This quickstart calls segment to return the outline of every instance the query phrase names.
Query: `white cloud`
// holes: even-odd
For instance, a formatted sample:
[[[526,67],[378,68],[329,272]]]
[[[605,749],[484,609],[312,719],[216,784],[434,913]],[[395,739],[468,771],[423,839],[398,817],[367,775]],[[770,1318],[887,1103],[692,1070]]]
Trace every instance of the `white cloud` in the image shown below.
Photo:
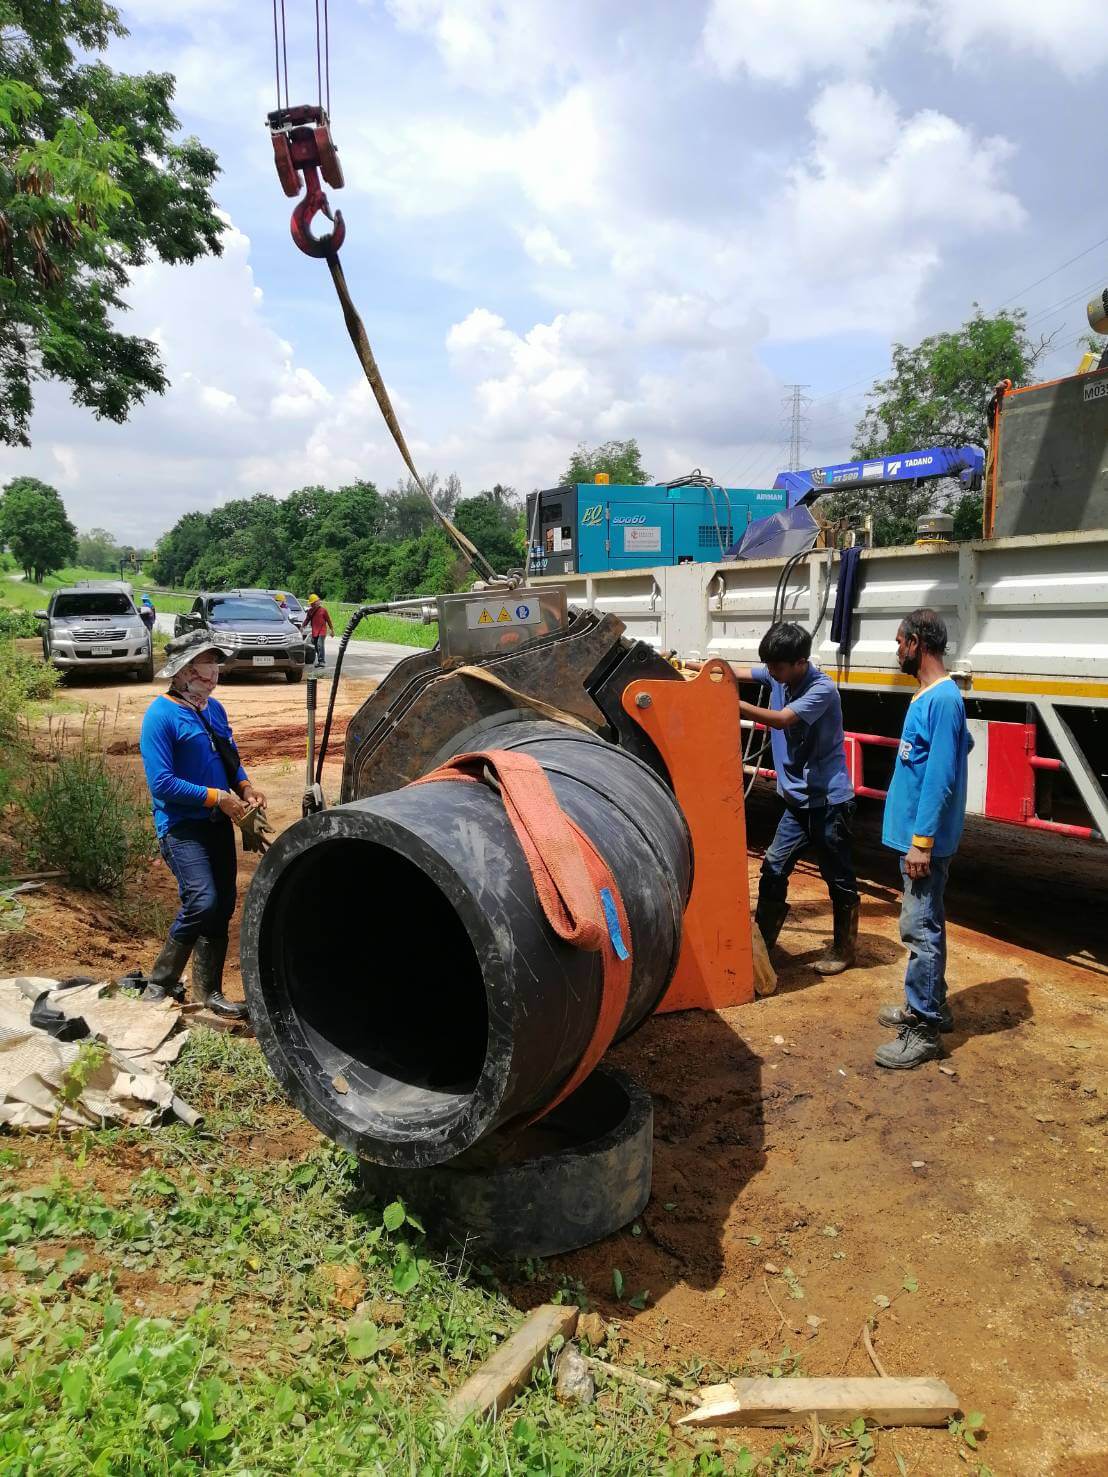
[[[541,266],[553,266],[567,268],[573,265],[573,256],[560,242],[548,226],[536,225],[520,231],[520,237],[525,251],[532,261]]]
[[[903,118],[889,95],[864,84],[839,83],[826,87],[809,110],[814,139],[806,157],[789,171],[783,192],[767,209],[766,228],[775,231],[783,246],[770,274],[767,301],[774,302],[773,326],[804,334],[862,329],[899,334],[912,323],[923,291],[947,250],[964,246],[972,236],[1018,231],[1027,215],[1004,179],[1012,148],[1003,138],[980,138],[948,116],[929,109]],[[790,302],[783,289],[788,278],[805,284],[804,298]],[[950,199],[959,201],[957,211],[937,207]]]
[[[1013,55],[1030,55],[1051,62],[1067,77],[1087,77],[1108,63],[1108,27],[1102,0],[1056,0],[1047,6],[1040,0],[833,0],[711,0],[702,33],[702,54],[709,67],[725,79],[744,74],[763,82],[796,86],[813,74],[864,75],[879,58],[896,58],[897,65],[910,72],[914,52],[938,51],[976,71],[986,70],[997,48]]]
[[[548,77],[565,77],[589,59],[588,35],[595,29],[593,5],[584,0],[560,0],[554,5],[540,0],[387,0],[387,7],[401,29],[430,38],[452,79],[476,91],[497,94],[521,88],[533,89]]]
[[[530,123],[502,129],[473,126],[447,114],[429,113],[406,120],[391,120],[387,129],[376,118],[365,121],[353,132],[343,154],[349,186],[381,198],[396,217],[441,216],[456,212],[479,200],[495,199],[505,191],[523,196],[542,211],[552,213],[593,207],[604,154],[603,138],[590,89],[576,86],[548,107],[539,110]]]
[[[1108,23],[1103,0],[1053,0],[1049,5],[1037,0],[927,0],[934,43],[957,60],[964,61],[980,69],[994,50],[1028,54],[1052,62],[1063,74],[1075,78],[1088,77],[1108,63]]]
[[[703,28],[703,54],[709,65],[725,79],[744,72],[763,82],[795,84],[811,72],[859,73],[865,70],[898,30],[920,14],[915,0],[798,0],[712,0]]]
[[[153,263],[134,272],[125,328],[157,340],[170,382],[167,392],[135,408],[124,426],[99,421],[70,403],[64,386],[48,383],[40,387],[31,449],[0,448],[0,481],[26,472],[57,484],[78,527],[107,526],[121,538],[145,541],[158,536],[184,511],[265,490],[281,494],[306,483],[338,483],[358,476],[391,475],[398,466],[365,381],[351,377],[350,388],[335,396],[306,366],[296,364],[293,348],[266,321],[264,299],[254,279],[248,238],[232,226],[226,232],[224,254],[181,269]]]

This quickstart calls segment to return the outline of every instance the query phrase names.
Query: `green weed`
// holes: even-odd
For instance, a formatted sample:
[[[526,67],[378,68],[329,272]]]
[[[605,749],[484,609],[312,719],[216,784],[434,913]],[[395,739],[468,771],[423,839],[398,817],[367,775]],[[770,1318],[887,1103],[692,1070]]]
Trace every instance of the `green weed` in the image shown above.
[[[12,608],[0,605],[0,638],[10,639],[15,638],[31,639],[40,635],[41,624],[34,617],[30,610],[20,607]]]
[[[56,671],[39,660],[16,649],[10,642],[0,643],[0,734],[9,741],[17,735],[20,722],[30,703],[48,700],[53,694],[58,684],[58,675]]]
[[[28,859],[33,866],[64,869],[72,885],[96,892],[117,892],[127,878],[140,870],[157,852],[146,803],[127,779],[109,769],[101,753],[80,751],[75,753],[60,752],[53,763],[39,765],[23,798],[25,843]]]

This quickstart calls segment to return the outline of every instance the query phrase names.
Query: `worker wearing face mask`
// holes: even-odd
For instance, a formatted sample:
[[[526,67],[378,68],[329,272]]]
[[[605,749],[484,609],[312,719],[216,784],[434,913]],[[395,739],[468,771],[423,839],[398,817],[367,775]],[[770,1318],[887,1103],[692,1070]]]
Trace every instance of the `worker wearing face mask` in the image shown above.
[[[232,649],[213,645],[201,632],[190,633],[169,643],[166,664],[158,676],[169,679],[169,691],[153,700],[143,719],[140,745],[161,853],[177,880],[182,905],[146,984],[143,998],[182,997],[181,976],[192,954],[192,998],[221,1016],[240,1019],[246,1016],[246,1006],[225,1000],[221,979],[228,946],[228,928],[237,901],[235,822],[243,819],[252,805],[264,809],[265,797],[251,784],[241,763],[224,707],[213,696],[221,665]]]

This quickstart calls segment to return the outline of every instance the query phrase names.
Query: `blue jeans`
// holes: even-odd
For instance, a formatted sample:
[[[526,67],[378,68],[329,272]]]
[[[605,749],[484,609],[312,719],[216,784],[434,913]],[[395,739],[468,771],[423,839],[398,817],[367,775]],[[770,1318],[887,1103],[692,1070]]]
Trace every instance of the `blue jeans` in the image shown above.
[[[311,638],[315,653],[315,664],[320,667],[325,666],[325,649],[326,635],[319,635]]]
[[[237,865],[234,824],[221,814],[212,820],[179,822],[159,840],[161,854],[177,880],[182,906],[170,930],[170,938],[178,942],[191,944],[200,936],[215,939],[225,939],[237,899],[236,879]]]
[[[905,996],[909,1008],[926,1023],[937,1027],[947,994],[945,973],[947,952],[945,924],[944,895],[951,857],[932,858],[928,876],[914,880],[908,879],[905,867],[905,859],[902,855],[899,860],[904,889],[900,921],[900,937],[910,952],[905,977]]]
[[[833,901],[856,902],[859,898],[852,856],[852,823],[856,802],[849,802],[805,809],[786,805],[773,839],[764,856],[760,875],[759,902],[781,904],[786,902],[790,876],[802,854],[810,847],[814,849],[818,865]]]

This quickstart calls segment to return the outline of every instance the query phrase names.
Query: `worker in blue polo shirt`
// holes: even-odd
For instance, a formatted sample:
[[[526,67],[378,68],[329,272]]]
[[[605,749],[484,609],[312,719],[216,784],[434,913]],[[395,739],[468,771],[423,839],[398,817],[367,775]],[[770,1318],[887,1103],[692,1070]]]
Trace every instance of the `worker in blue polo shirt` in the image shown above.
[[[265,798],[251,783],[240,761],[224,707],[212,695],[218,681],[220,664],[232,653],[231,648],[216,646],[201,632],[191,632],[169,643],[166,664],[158,676],[169,679],[169,688],[149,705],[141,727],[140,750],[153,803],[154,821],[162,856],[177,880],[182,905],[146,984],[143,998],[181,997],[181,975],[193,955],[192,994],[196,1002],[227,1018],[245,1018],[246,1007],[223,997],[222,982],[230,922],[237,900],[235,822],[244,819],[251,807],[264,810]]]
[[[770,733],[777,788],[785,806],[775,835],[763,858],[755,919],[769,949],[775,945],[789,911],[787,900],[789,878],[800,856],[811,846],[832,901],[834,938],[829,948],[813,965],[819,973],[833,976],[854,964],[859,912],[859,897],[852,856],[852,824],[855,801],[846,766],[841,704],[837,686],[809,661],[812,636],[796,623],[780,622],[767,630],[758,647],[762,665],[735,669],[739,678],[770,686],[770,706],[766,708],[744,701],[740,705],[742,716],[766,727]]]
[[[881,1024],[897,1028],[897,1038],[877,1048],[874,1060],[883,1067],[910,1069],[943,1055],[938,1033],[954,1028],[947,1000],[944,893],[950,865],[963,831],[968,779],[968,756],[972,746],[962,694],[946,669],[944,659],[948,638],[945,623],[933,609],[921,608],[904,617],[897,632],[897,657],[901,670],[916,679],[921,687],[909,703],[885,806],[882,843],[898,852],[904,888],[899,933],[909,952],[905,978],[905,1005],[884,1006],[877,1016]]]

